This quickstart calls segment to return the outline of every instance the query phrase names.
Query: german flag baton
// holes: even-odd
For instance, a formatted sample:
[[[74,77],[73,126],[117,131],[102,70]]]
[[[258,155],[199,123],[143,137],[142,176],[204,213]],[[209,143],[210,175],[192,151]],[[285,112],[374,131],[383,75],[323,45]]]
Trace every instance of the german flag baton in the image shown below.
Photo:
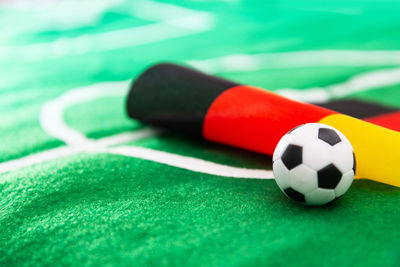
[[[365,178],[393,185],[400,186],[400,133],[374,124],[370,123],[324,108],[310,104],[294,101],[260,88],[244,85],[209,75],[184,67],[172,64],[159,64],[149,68],[136,79],[132,85],[127,100],[127,111],[129,116],[142,122],[170,128],[200,136],[208,140],[266,154],[272,155],[278,142],[283,135],[296,126],[307,123],[322,123],[334,127],[343,133],[352,143],[357,159],[357,165],[356,178]]]

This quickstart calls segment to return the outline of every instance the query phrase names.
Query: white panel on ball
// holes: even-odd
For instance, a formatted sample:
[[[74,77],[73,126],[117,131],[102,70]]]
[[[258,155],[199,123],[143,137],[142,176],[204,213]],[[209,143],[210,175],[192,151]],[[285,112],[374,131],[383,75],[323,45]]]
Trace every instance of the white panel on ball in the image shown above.
[[[330,202],[335,199],[335,192],[332,190],[325,189],[321,189],[319,188],[305,195],[306,200],[306,204],[311,205],[315,205],[317,206],[325,204]]]
[[[290,174],[289,172],[281,160],[276,160],[273,164],[273,168],[274,176],[280,178],[277,180],[276,181],[279,187],[283,190],[289,187],[290,187]]]
[[[303,194],[305,194],[314,190],[318,188],[317,175],[317,173],[312,169],[304,165],[301,165],[289,171],[290,175],[290,186],[297,191]]]

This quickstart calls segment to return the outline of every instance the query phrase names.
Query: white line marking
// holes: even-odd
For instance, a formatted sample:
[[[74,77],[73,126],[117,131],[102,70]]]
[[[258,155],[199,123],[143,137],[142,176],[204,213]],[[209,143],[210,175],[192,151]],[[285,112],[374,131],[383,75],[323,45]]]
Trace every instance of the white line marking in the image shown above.
[[[213,21],[213,15],[210,13],[198,10],[186,8],[181,6],[165,3],[146,0],[147,1],[136,1],[131,3],[131,7],[129,10],[130,14],[136,17],[141,18],[145,20],[156,21],[163,21],[168,22],[176,20],[176,19],[194,17],[202,17],[205,26],[209,25],[207,22]],[[183,24],[177,25],[181,27],[187,27]]]
[[[259,169],[249,169],[229,166],[195,158],[141,147],[131,146],[123,146],[111,148],[105,146],[146,138],[157,133],[150,130],[146,130],[142,132],[125,133],[101,139],[86,144],[86,146],[65,146],[49,150],[6,162],[0,164],[0,174],[42,163],[84,152],[95,153],[108,153],[143,159],[196,172],[204,173],[212,175],[236,178],[269,179],[273,179],[273,175],[272,171]]]
[[[269,179],[273,179],[273,172],[268,170],[239,168],[220,164],[196,158],[174,154],[172,153],[155,150],[147,148],[132,146],[118,146],[120,147],[111,148],[107,150],[109,153],[122,155],[156,162],[196,172],[204,173],[212,175],[228,177],[239,178]]]
[[[352,50],[316,50],[314,51],[304,51],[273,53],[268,53],[248,55],[244,54],[236,54],[213,58],[202,60],[190,60],[186,63],[206,72],[215,73],[221,72],[252,71],[264,69],[294,68],[313,67],[342,66],[393,66],[400,65],[400,50],[372,50],[368,51]]]
[[[263,69],[289,68],[312,67],[343,66],[376,66],[380,67],[389,66],[400,66],[400,51],[396,50],[390,51],[378,50],[370,51],[348,50],[319,50],[317,51],[305,51],[278,53],[270,53],[250,55],[238,54],[202,60],[195,60],[187,61],[187,63],[206,72],[214,73],[219,72],[253,71]],[[286,97],[301,101],[310,102],[326,102],[333,98],[343,97],[358,92],[375,89],[400,83],[400,68],[391,68],[393,69],[376,70],[365,72],[355,76],[344,82],[324,87],[319,87],[303,89],[282,88],[274,91]]]
[[[103,146],[104,147],[108,147],[120,144],[143,139],[155,136],[162,132],[162,130],[160,130],[152,128],[146,128],[142,129],[130,132],[127,132],[111,136],[102,138],[96,141],[97,145]]]
[[[84,34],[77,37],[64,38],[60,38],[50,42],[33,44],[21,46],[3,46],[0,50],[0,58],[4,60],[15,60],[15,58],[22,58],[26,61],[37,61],[45,59],[54,59],[71,55],[77,55],[111,50],[142,45],[186,36],[209,30],[214,26],[214,16],[210,13],[193,10],[167,4],[155,2],[145,1],[138,5],[139,6],[147,8],[152,7],[153,16],[159,22],[147,25],[134,27],[106,32],[88,34]],[[176,17],[165,12],[172,9],[175,13],[181,15]],[[162,9],[167,7],[167,11]]]
[[[0,174],[26,167],[44,162],[53,160],[65,157],[81,152],[82,148],[78,147],[65,146],[53,149],[52,149],[34,154],[17,159],[8,161],[0,164]]]
[[[299,90],[299,89],[286,88],[282,88],[275,91],[277,93],[285,97],[295,100],[304,102],[315,103],[323,103],[328,101],[331,99],[331,95],[328,91],[323,89],[324,88],[311,88]]]
[[[193,30],[197,32],[201,32],[203,31],[210,30],[213,26],[214,22],[214,17],[209,14],[205,13],[201,13],[199,14],[177,18],[166,21],[164,22],[167,24],[181,28],[184,28]]]
[[[342,97],[354,93],[374,89],[381,87],[389,86],[394,85],[400,83],[400,68],[396,68],[392,69],[389,69],[372,71],[357,75],[350,79],[346,82],[341,84],[333,85],[326,87],[333,97]]]
[[[143,129],[133,132],[129,132],[123,133],[108,137],[97,140],[91,140],[88,142],[75,146],[64,146],[52,149],[34,154],[30,155],[17,159],[8,161],[0,164],[0,174],[37,164],[69,156],[75,154],[83,152],[104,152],[107,146],[117,145],[119,144],[137,140],[147,138],[158,134],[158,131],[150,129]]]
[[[64,110],[70,107],[70,106],[95,100],[104,97],[120,97],[126,94],[128,89],[129,81],[120,81],[118,82],[109,82],[99,83],[84,87],[73,89],[53,100],[46,103],[41,110],[39,117],[40,123],[45,132],[46,132],[52,136],[57,138],[69,145],[77,145],[85,143],[90,140],[80,132],[67,126],[64,120]]]
[[[286,88],[277,90],[277,93],[289,98],[307,102],[319,102],[321,103],[326,102],[333,98],[337,98],[347,96],[354,93],[381,88],[398,84],[400,83],[400,68],[395,68],[393,69],[377,70],[363,73],[355,76],[345,82],[328,86],[324,88],[311,88],[302,90]]]
[[[130,28],[117,30],[110,32],[105,32],[94,34],[81,35],[77,37],[69,38],[64,37],[48,43],[40,43],[16,47],[16,46],[7,47],[5,46],[1,49],[0,57],[5,60],[15,58],[22,58],[27,61],[36,61],[46,59],[55,59],[71,55],[76,55],[113,50],[122,48],[131,47],[168,40],[189,35],[198,33],[198,30],[180,27],[173,25],[174,21],[168,22],[163,22],[142,26],[138,26]]]
[[[13,27],[5,27],[0,33],[0,40],[10,40],[15,36],[25,34],[34,34],[39,32],[54,31],[60,31],[84,27],[85,26],[93,26],[102,16],[107,10],[122,4],[125,0],[96,0],[96,2],[88,1],[84,1],[80,2],[79,6],[74,5],[66,1],[55,1],[50,3],[50,1],[43,5],[34,1],[26,1],[16,8],[13,6],[14,12],[18,12],[17,14],[13,13],[9,17],[3,16],[1,22],[3,25],[12,23]],[[18,15],[25,18],[16,20],[14,16]],[[34,23],[26,23],[26,21],[34,21]],[[4,11],[4,15],[8,14]]]

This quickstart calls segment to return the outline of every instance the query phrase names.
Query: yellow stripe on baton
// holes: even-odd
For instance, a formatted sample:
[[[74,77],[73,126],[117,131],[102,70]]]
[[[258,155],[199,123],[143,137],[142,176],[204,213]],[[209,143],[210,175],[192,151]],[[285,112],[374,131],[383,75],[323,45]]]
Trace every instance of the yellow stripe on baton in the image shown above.
[[[357,164],[356,173],[356,178],[364,178],[400,187],[400,133],[389,129],[366,122],[341,114],[333,114],[322,119],[318,122],[334,127],[343,133],[349,140],[352,144],[354,149]]]

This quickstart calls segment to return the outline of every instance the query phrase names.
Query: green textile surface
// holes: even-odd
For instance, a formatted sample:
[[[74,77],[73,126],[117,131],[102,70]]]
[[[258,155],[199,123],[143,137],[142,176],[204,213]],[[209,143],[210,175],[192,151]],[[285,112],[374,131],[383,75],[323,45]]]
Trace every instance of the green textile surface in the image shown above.
[[[24,3],[6,2],[0,5],[0,147],[0,266],[40,265],[201,266],[288,266],[398,266],[400,262],[400,189],[366,180],[356,180],[347,194],[331,205],[315,208],[296,205],[285,197],[272,179],[230,178],[224,168],[233,167],[244,173],[272,168],[270,157],[151,128],[127,118],[124,107],[129,81],[149,65],[162,61],[177,62],[239,82],[258,86],[306,101],[325,101],[338,98],[360,98],[400,108],[400,4],[396,0],[376,1],[245,1],[203,1],[181,2],[100,0],[73,2],[69,1]],[[210,164],[202,168],[200,163]]]

